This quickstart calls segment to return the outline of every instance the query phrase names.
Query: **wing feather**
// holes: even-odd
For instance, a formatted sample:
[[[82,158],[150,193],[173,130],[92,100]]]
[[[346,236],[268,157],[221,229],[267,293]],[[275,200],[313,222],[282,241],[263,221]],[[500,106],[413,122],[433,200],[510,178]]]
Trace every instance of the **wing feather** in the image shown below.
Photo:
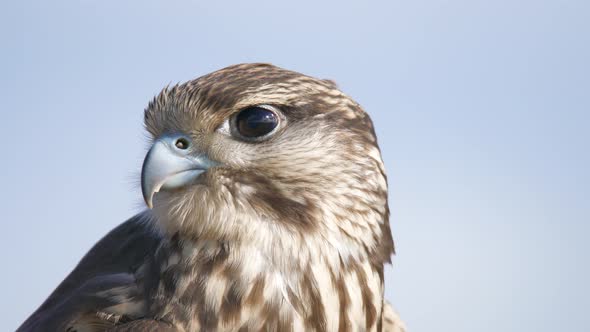
[[[93,247],[39,308],[21,325],[17,331],[63,331],[80,322],[85,322],[87,317],[93,317],[88,324],[98,324],[96,320],[97,314],[107,308],[120,305],[126,301],[138,300],[142,295],[142,289],[138,289],[134,273],[145,264],[153,264],[154,253],[161,240],[161,236],[154,232],[146,216],[139,214],[123,223],[111,231],[97,243]]]

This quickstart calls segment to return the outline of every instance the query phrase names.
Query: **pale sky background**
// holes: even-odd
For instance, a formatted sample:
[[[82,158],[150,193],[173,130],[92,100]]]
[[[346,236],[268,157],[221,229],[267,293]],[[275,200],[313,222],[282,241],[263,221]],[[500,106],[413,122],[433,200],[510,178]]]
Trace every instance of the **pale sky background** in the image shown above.
[[[386,293],[412,331],[588,331],[590,324],[590,145],[590,0],[507,0],[416,0],[348,3],[344,1],[143,1],[2,1],[0,8],[0,152],[0,208],[2,227],[0,246],[1,331],[14,330],[52,291],[90,247],[109,230],[143,208],[137,178],[146,146],[141,120],[144,106],[165,85],[191,79],[228,65],[243,62],[269,62],[318,77],[334,79],[369,112],[375,123],[390,180],[391,222],[398,253],[387,272]]]

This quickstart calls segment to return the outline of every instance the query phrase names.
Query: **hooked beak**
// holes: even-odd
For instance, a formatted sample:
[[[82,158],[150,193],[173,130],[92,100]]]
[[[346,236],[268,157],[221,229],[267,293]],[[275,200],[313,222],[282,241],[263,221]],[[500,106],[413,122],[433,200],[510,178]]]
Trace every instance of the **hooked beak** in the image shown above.
[[[191,146],[191,141],[189,137],[182,135],[163,135],[156,140],[148,152],[143,163],[141,178],[141,184],[143,197],[148,207],[153,209],[153,198],[155,194],[161,190],[169,190],[183,187],[191,183],[201,174],[211,167],[217,164],[204,155],[195,153]]]

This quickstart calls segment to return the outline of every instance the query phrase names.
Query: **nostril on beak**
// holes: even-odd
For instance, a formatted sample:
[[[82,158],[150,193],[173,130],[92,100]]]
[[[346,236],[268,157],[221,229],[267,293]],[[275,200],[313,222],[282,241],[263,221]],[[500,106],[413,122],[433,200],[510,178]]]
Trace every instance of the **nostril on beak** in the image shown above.
[[[183,138],[180,138],[176,140],[174,144],[175,144],[176,148],[181,149],[179,150],[184,150],[188,149],[189,145],[189,143],[187,139]]]

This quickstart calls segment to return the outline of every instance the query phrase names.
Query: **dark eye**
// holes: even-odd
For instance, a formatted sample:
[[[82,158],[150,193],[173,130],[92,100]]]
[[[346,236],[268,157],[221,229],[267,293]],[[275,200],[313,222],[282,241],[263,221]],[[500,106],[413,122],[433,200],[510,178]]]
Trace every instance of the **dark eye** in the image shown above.
[[[240,135],[246,138],[256,138],[264,136],[272,132],[277,127],[279,120],[275,112],[260,106],[256,106],[252,107],[249,107],[241,111],[236,118],[236,129]]]

